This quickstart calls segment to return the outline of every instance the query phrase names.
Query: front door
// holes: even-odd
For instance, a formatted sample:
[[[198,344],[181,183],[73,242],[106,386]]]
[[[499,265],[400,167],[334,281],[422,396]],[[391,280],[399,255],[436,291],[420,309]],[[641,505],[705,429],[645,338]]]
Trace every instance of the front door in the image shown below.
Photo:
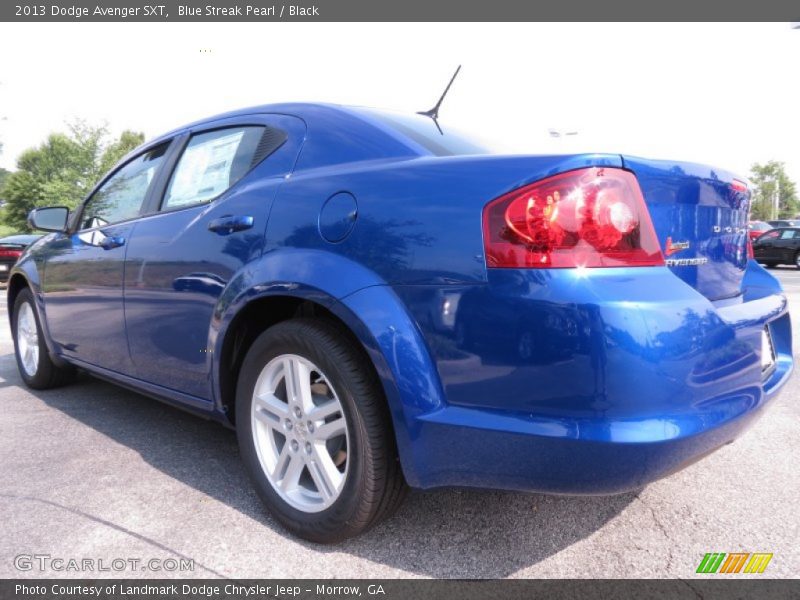
[[[68,357],[123,373],[131,373],[131,366],[124,323],[123,296],[124,261],[128,242],[169,147],[167,143],[149,150],[126,163],[102,184],[85,203],[78,222],[69,233],[62,233],[50,246],[51,252],[46,259],[42,281],[46,319],[51,336],[59,351]]]

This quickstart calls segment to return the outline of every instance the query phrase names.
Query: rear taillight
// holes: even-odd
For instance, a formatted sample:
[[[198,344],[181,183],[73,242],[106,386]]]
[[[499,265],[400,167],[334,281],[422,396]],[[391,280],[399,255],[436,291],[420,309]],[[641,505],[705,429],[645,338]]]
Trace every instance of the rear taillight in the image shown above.
[[[0,248],[0,258],[12,258],[16,259],[20,257],[23,251],[16,249],[4,249]]]
[[[748,188],[746,183],[739,180],[733,179],[730,186],[733,190],[740,193],[744,193],[748,191]]]
[[[592,167],[563,173],[515,190],[490,202],[483,210],[483,227],[487,266],[493,268],[543,268],[657,266],[664,265],[664,259],[637,180],[632,173],[616,168]]]
[[[753,259],[754,257],[753,240],[748,234],[747,239],[747,255],[748,259]]]

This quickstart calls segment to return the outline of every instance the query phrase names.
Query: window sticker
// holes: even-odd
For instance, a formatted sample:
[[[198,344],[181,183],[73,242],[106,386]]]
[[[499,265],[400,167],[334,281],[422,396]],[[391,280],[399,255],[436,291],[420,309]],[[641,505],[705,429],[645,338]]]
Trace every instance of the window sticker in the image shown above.
[[[220,194],[230,186],[230,175],[234,159],[245,131],[240,130],[232,133],[201,142],[196,145],[189,144],[181,158],[170,187],[166,203],[168,207],[182,206],[205,201]]]

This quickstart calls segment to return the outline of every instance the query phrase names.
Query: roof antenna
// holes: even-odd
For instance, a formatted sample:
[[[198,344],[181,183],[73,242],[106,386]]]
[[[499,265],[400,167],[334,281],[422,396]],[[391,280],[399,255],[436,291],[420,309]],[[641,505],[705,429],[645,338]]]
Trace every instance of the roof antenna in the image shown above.
[[[447,86],[435,106],[431,109],[427,111],[420,111],[416,113],[431,118],[435,124],[441,135],[444,135],[442,130],[438,123],[439,109],[453,82],[461,69],[461,65],[459,65]]]

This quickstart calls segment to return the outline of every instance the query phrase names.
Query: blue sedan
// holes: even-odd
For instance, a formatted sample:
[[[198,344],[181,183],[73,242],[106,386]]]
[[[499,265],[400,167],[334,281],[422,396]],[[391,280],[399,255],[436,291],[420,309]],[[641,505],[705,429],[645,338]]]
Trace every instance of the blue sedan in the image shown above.
[[[295,535],[317,542],[334,542],[367,530],[397,509],[408,487],[468,486],[563,494],[611,494],[635,489],[684,467],[734,439],[749,426],[786,383],[793,367],[788,303],[777,280],[748,256],[748,184],[717,168],[609,154],[500,156],[427,116],[316,104],[282,104],[246,109],[193,123],[148,142],[120,162],[76,209],[38,208],[30,214],[31,227],[51,232],[27,249],[9,275],[8,302],[19,370],[26,384],[37,390],[66,384],[78,369],[235,428],[246,467],[265,506]]]

